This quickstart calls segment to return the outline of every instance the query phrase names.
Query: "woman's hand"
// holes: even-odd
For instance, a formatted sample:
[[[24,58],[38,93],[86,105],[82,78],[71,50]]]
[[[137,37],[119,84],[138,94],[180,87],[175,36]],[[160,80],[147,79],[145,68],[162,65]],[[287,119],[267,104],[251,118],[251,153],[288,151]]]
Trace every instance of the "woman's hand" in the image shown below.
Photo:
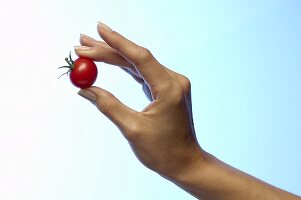
[[[80,90],[79,94],[87,98],[95,104],[99,110],[114,122],[119,128],[131,146],[135,154],[144,165],[157,172],[164,177],[173,179],[178,178],[188,170],[192,170],[193,166],[201,164],[204,158],[203,153],[197,142],[194,129],[192,116],[190,90],[190,83],[187,78],[166,68],[156,60],[149,50],[135,44],[109,28],[101,22],[98,27],[99,34],[105,42],[97,41],[85,35],[81,35],[80,41],[82,46],[76,47],[76,53],[80,56],[118,66],[132,76],[137,82],[141,84],[144,92],[151,102],[143,111],[139,112],[133,110],[123,104],[118,100],[109,92],[103,89],[96,87]]]
[[[75,47],[76,53],[80,56],[118,66],[132,76],[137,82],[141,84],[146,95],[152,102],[141,112],[135,111],[123,104],[109,92],[96,86],[80,90],[79,94],[89,100],[97,106],[99,110],[116,124],[128,141],[136,155],[143,164],[176,184],[199,199],[213,200],[274,200],[278,199],[289,200],[300,200],[301,198],[267,184],[224,163],[202,150],[197,141],[194,128],[192,116],[190,89],[190,83],[187,78],[165,67],[156,60],[150,51],[128,40],[102,23],[98,25],[98,33],[105,42],[97,41],[87,36],[81,35],[81,46]]]

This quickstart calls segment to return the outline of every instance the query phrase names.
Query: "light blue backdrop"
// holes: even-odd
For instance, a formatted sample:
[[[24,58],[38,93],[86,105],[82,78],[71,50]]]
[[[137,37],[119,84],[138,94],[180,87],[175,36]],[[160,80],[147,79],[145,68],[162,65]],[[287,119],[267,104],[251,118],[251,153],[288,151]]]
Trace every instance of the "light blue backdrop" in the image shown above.
[[[1,22],[3,28],[1,42],[3,46],[1,53],[6,58],[1,68],[7,76],[0,80],[4,86],[1,104],[0,162],[0,199],[42,199],[46,200],[117,199],[137,200],[170,199],[195,199],[171,183],[145,168],[137,161],[127,143],[116,128],[89,103],[77,96],[77,89],[72,86],[67,78],[56,79],[59,74],[57,67],[64,64],[64,58],[73,46],[78,44],[79,34],[83,33],[98,38],[96,30],[97,20],[102,21],[137,43],[150,49],[160,62],[168,67],[189,77],[192,83],[192,88],[194,119],[198,138],[203,148],[227,163],[274,185],[294,193],[301,195],[301,158],[300,154],[301,134],[301,0],[250,0],[206,1],[188,0],[184,1],[136,0],[123,1],[119,0],[85,0],[45,1],[30,0],[29,2],[17,1],[9,3],[0,8]],[[148,103],[142,92],[141,87],[120,70],[114,67],[99,63],[99,77],[96,84],[109,90],[116,95],[119,99],[133,108],[140,110]]]

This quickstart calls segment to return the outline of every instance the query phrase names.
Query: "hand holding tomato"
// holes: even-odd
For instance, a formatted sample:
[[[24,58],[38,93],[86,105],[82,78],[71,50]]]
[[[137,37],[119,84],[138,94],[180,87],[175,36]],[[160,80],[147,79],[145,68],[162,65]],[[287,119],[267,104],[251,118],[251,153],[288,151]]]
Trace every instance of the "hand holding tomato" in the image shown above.
[[[190,92],[190,82],[186,77],[171,70],[160,64],[150,52],[150,51],[130,41],[122,36],[118,33],[113,31],[102,23],[98,28],[98,32],[105,42],[97,41],[87,36],[81,35],[81,46],[75,48],[75,52],[81,57],[86,57],[96,61],[100,61],[117,66],[129,73],[138,83],[142,84],[143,90],[152,102],[142,111],[138,112],[128,107],[122,103],[108,91],[98,87],[92,87],[80,90],[79,94],[85,98],[93,102],[101,112],[114,122],[119,128],[131,146],[135,154],[144,165],[165,177],[174,180],[187,175],[187,172],[193,168],[198,168],[200,163],[203,166],[205,158],[205,153],[200,147],[197,141],[193,125]]]
[[[75,48],[76,52],[80,57],[84,57],[118,66],[132,76],[138,83],[142,84],[143,90],[151,102],[143,111],[139,112],[128,107],[122,103],[108,91],[98,87],[91,87],[80,90],[78,94],[92,102],[99,110],[116,124],[128,141],[137,157],[143,164],[176,184],[199,199],[233,200],[270,199],[284,199],[301,200],[299,198],[273,187],[232,167],[227,165],[206,152],[199,145],[195,133],[192,114],[190,83],[187,78],[165,67],[156,60],[150,51],[130,41],[100,22],[98,30],[101,37],[105,42],[97,41],[87,36],[81,35],[81,46]]]
[[[96,64],[90,58],[80,57],[74,61],[73,61],[71,57],[71,52],[68,59],[66,56],[65,60],[68,64],[68,66],[63,66],[58,68],[67,68],[69,69],[66,73],[62,74],[59,78],[63,75],[65,74],[69,74],[70,72],[70,79],[74,86],[84,89],[89,87],[93,85],[96,80],[98,71],[97,68]]]

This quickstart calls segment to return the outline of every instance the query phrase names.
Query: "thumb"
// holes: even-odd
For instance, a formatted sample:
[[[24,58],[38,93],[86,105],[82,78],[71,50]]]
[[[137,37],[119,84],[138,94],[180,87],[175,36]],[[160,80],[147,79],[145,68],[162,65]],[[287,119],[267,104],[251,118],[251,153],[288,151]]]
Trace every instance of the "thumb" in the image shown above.
[[[95,105],[96,105],[100,112],[101,112],[107,117],[119,128],[123,130],[126,128],[126,125],[130,124],[136,121],[135,118],[137,115],[137,111],[135,111],[125,105],[121,102],[112,94],[106,90],[103,89],[98,87],[92,86],[92,87],[84,89],[82,89],[77,93],[81,96],[86,99],[90,101]]]

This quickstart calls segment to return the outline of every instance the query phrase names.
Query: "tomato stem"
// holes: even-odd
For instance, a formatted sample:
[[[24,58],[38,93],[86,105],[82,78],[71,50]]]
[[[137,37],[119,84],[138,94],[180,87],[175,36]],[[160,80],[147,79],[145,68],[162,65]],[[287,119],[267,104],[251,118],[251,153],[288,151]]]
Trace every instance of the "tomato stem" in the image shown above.
[[[58,69],[63,68],[69,68],[70,70],[70,66],[60,66],[62,67],[58,67]]]
[[[71,70],[69,68],[69,70],[58,77],[59,80],[63,75],[67,74],[68,75]]]
[[[74,63],[71,63],[74,61],[70,60],[70,62],[66,56],[65,61],[69,64],[71,71],[74,67]]]
[[[68,68],[69,70],[60,76],[59,77],[58,79],[64,75],[67,74],[67,75],[74,69],[75,65],[75,63],[72,59],[71,54],[71,50],[69,54],[69,60],[67,56],[65,59],[65,60],[68,64],[68,66],[62,66],[57,69],[64,68]]]
[[[74,60],[73,62],[71,55],[71,50],[69,54],[69,59],[72,64],[74,64]]]

